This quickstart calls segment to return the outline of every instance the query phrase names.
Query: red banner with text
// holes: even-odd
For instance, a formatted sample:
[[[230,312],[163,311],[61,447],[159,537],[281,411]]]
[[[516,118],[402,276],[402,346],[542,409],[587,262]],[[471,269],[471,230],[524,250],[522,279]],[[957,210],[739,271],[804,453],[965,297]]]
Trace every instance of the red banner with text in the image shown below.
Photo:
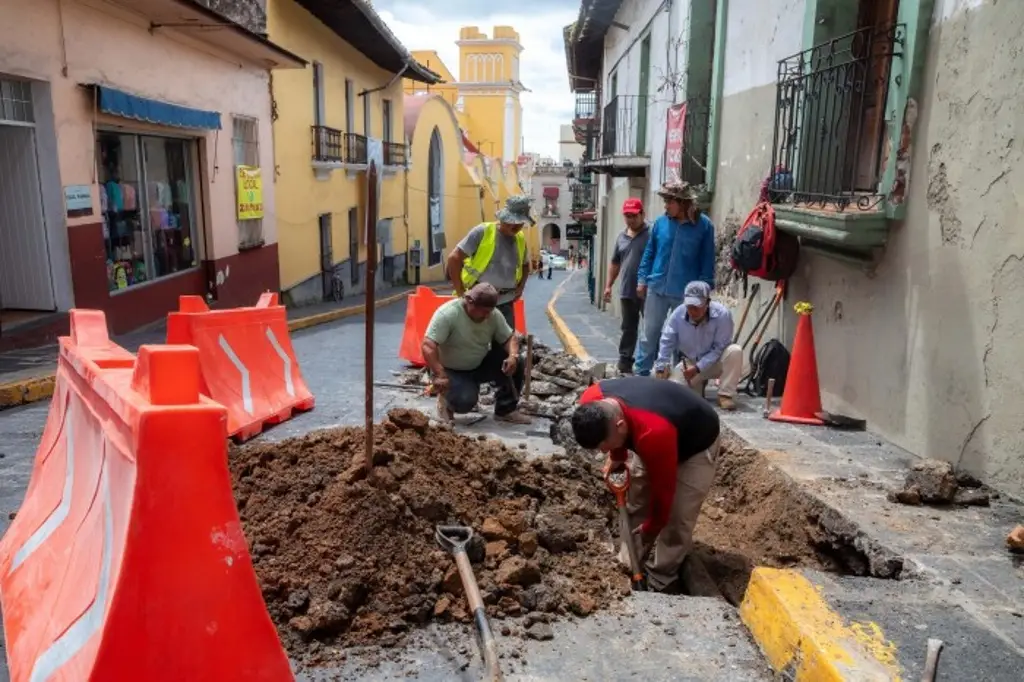
[[[667,124],[665,182],[673,182],[681,180],[681,169],[684,145],[684,128],[686,117],[686,102],[671,106],[666,115]]]

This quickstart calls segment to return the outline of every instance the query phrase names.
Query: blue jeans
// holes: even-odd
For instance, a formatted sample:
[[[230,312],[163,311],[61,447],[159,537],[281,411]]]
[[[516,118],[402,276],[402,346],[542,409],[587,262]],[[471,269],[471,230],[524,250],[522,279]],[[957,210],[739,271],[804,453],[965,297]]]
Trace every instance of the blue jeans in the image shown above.
[[[635,371],[636,375],[649,376],[658,355],[658,350],[662,328],[670,312],[682,303],[682,298],[670,297],[648,291],[644,305],[643,320],[643,333],[640,344],[640,349],[636,360]]]

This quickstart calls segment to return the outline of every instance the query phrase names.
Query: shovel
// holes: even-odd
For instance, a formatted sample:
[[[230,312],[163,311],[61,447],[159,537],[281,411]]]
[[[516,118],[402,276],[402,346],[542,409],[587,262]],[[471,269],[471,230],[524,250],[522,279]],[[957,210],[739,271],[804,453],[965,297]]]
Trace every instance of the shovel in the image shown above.
[[[618,481],[611,471],[605,473],[605,482],[607,487],[615,496],[620,518],[620,533],[622,537],[622,542],[626,545],[630,563],[632,588],[637,591],[646,591],[647,587],[635,541],[634,540],[627,507],[627,495],[630,485],[630,476],[628,467]]]
[[[439,546],[454,557],[473,618],[486,673],[486,679],[490,682],[501,682],[503,678],[498,663],[498,653],[495,639],[491,630],[477,582],[467,553],[466,548],[473,535],[472,528],[464,526],[436,526],[435,538]]]

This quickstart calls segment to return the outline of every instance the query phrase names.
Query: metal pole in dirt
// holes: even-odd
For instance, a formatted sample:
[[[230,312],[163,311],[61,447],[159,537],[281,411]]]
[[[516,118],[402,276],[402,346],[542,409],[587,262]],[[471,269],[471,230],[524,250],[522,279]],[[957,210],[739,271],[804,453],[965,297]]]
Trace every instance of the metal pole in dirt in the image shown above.
[[[375,277],[377,261],[376,227],[377,219],[377,177],[378,171],[375,161],[371,159],[366,175],[368,185],[366,215],[367,263],[366,270],[365,315],[365,438],[363,469],[364,473],[368,474],[372,466],[374,443],[374,402],[373,397],[375,301]]]

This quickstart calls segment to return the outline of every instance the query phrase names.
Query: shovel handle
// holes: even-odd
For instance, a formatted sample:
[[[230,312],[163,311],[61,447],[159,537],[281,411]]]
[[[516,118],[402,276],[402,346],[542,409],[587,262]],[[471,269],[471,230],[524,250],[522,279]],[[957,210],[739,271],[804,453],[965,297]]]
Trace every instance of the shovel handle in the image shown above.
[[[440,547],[448,553],[454,554],[460,551],[465,552],[466,547],[474,535],[472,528],[464,526],[450,526],[438,525],[435,531],[435,539]]]

